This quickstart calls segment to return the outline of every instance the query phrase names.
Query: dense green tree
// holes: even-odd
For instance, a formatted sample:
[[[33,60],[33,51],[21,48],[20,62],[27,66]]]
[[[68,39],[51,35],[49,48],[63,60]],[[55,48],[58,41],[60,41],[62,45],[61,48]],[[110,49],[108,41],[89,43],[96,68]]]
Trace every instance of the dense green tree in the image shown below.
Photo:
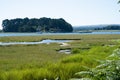
[[[120,0],[117,2],[120,3]]]
[[[6,32],[34,32],[38,31],[45,32],[72,32],[73,30],[72,26],[70,25],[72,24],[67,23],[64,19],[60,18],[61,19],[53,19],[44,17],[39,19],[33,18],[32,19],[26,18],[22,19],[20,18],[8,20],[8,19],[3,20],[2,24],[3,28],[3,31]]]

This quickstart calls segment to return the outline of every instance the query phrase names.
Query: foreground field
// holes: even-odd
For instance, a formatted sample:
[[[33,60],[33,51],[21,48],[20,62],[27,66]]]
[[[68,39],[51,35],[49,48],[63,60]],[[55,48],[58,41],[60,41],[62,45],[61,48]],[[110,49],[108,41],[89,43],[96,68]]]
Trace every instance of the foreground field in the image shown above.
[[[102,63],[100,62],[106,60],[108,56],[112,54],[115,49],[120,48],[120,35],[60,35],[52,36],[48,35],[50,36],[38,36],[18,37],[2,37],[0,38],[0,42],[13,42],[32,41],[40,41],[46,39],[57,39],[68,40],[72,40],[72,42],[68,42],[69,45],[67,46],[60,46],[60,44],[56,43],[48,44],[28,45],[14,45],[4,46],[0,46],[0,80],[43,80],[45,79],[50,80],[54,80],[58,78],[59,78],[62,80],[68,80],[72,78],[81,78],[82,76],[75,75],[76,73],[82,71],[87,70],[89,69],[85,67],[94,68]],[[58,51],[62,49],[69,49],[71,50],[71,54],[69,54],[59,53]]]

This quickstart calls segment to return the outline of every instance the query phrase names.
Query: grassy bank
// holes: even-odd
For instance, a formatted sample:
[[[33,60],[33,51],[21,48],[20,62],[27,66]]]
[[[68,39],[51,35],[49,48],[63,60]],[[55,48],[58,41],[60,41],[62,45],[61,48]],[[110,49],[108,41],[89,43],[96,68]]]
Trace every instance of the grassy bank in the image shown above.
[[[119,39],[120,35],[118,34],[119,35],[115,34],[117,35],[112,34],[108,35],[50,35],[36,36],[26,36],[12,37],[0,37],[0,42],[15,42],[30,41],[38,41],[46,39],[66,39],[81,40],[86,40],[88,41],[91,40],[89,41],[94,40],[98,40],[103,42],[103,40],[104,40]]]
[[[70,45],[68,46],[60,46],[60,44],[55,43],[49,44],[29,45],[14,45],[4,46],[0,46],[0,80],[42,80],[46,79],[49,80],[53,80],[57,78],[61,78],[61,80],[68,80],[68,79],[76,77],[75,74],[75,73],[88,69],[85,67],[93,68],[100,64],[101,59],[102,60],[106,60],[107,57],[112,54],[112,53],[115,49],[120,47],[119,45],[120,43],[117,41],[120,39],[120,35],[63,35],[59,35],[55,36],[42,36],[14,37],[2,37],[0,38],[0,42],[5,42],[28,41],[39,41],[45,39],[71,39],[74,41],[67,43]],[[71,49],[72,53],[73,54],[64,54],[58,53],[58,49],[59,51],[61,49]]]

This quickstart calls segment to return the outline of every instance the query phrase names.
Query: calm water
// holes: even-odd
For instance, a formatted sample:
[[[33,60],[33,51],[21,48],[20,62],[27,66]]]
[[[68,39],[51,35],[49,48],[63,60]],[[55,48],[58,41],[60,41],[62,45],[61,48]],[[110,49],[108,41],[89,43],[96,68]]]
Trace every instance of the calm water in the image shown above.
[[[44,40],[36,42],[0,42],[0,45],[4,46],[7,45],[16,45],[21,44],[26,45],[31,44],[29,45],[37,44],[41,44],[45,43],[46,44],[55,43],[59,43],[70,42],[70,40],[54,40],[46,39],[48,40]]]
[[[120,34],[120,32],[91,32],[93,33],[41,33],[43,34],[39,33],[0,33],[0,37],[13,36],[35,36],[48,35],[77,35],[75,34],[79,35],[80,34],[80,35],[89,34]]]

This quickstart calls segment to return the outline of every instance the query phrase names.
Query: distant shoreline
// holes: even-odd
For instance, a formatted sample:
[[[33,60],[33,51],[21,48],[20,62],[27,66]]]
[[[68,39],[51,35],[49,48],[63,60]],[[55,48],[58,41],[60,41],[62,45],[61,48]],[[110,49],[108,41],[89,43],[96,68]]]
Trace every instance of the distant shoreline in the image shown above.
[[[35,33],[37,32],[33,33],[20,33],[16,32],[18,33],[8,32],[10,33],[6,32],[2,32],[0,33],[0,37],[8,37],[21,36],[48,36],[51,35],[49,36],[60,35],[64,35],[62,36],[67,35],[110,35],[115,34],[116,35],[120,35],[120,31],[116,30],[118,31],[112,31],[114,30],[110,31],[111,30],[108,31],[104,30],[106,31],[101,30],[103,31],[99,31],[85,32],[81,33],[77,32],[65,33]]]

